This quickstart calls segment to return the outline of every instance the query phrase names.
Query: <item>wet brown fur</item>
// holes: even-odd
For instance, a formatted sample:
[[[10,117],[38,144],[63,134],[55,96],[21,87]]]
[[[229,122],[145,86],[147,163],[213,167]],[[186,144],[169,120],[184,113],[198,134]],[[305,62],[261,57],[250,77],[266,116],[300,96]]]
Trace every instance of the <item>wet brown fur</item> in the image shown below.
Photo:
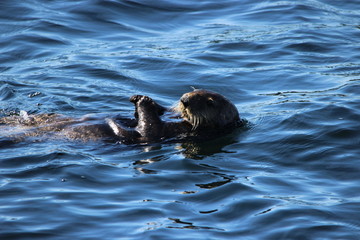
[[[135,106],[135,119],[85,117],[76,119],[56,114],[45,114],[29,115],[25,112],[21,112],[20,116],[13,116],[5,117],[0,119],[0,131],[4,133],[8,136],[20,141],[27,137],[40,137],[45,136],[53,138],[59,138],[76,139],[85,141],[90,140],[109,139],[119,141],[127,144],[157,142],[162,141],[166,139],[177,138],[181,139],[190,137],[194,137],[204,139],[212,138],[222,134],[227,133],[240,126],[241,122],[237,109],[228,99],[217,93],[205,90],[195,90],[183,95],[175,108],[172,110],[180,114],[182,120],[165,122],[161,118],[166,109],[158,104],[150,97],[139,95],[132,96],[130,100]]]
[[[235,106],[227,99],[223,96],[217,93],[206,90],[195,90],[188,93],[186,93],[182,96],[178,104],[175,108],[175,111],[179,112],[182,118],[192,124],[194,130],[201,128],[223,128],[229,126],[238,124],[240,120],[239,114]]]

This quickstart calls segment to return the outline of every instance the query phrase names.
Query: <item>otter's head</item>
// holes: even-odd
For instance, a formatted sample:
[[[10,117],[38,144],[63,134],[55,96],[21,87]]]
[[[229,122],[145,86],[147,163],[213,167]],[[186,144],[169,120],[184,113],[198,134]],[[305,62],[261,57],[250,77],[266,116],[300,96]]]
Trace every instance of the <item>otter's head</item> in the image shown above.
[[[227,99],[223,96],[217,93],[205,90],[195,90],[185,94],[181,97],[179,102],[175,110],[180,113],[182,118],[192,124],[194,130],[200,128],[222,128],[234,124],[234,125],[240,120],[238,111],[234,105]]]

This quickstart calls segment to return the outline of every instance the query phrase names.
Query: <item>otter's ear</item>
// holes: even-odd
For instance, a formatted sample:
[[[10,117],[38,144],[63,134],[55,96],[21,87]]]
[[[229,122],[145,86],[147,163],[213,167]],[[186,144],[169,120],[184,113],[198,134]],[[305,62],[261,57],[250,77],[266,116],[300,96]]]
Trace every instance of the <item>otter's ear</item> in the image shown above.
[[[215,103],[213,98],[212,97],[208,97],[207,102],[206,102],[208,106],[214,106]]]

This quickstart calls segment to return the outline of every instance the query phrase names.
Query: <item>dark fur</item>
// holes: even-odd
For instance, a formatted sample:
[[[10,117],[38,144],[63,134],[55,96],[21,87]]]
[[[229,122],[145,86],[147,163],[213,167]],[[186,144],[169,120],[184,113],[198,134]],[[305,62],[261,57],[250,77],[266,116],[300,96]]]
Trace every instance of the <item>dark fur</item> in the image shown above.
[[[146,143],[157,142],[167,139],[185,139],[190,138],[203,139],[207,139],[228,133],[241,125],[241,123],[238,112],[233,104],[220,94],[204,90],[196,90],[182,96],[177,106],[174,110],[181,114],[181,121],[164,121],[160,118],[166,110],[149,97],[140,95],[131,96],[130,100],[135,106],[135,119],[86,117],[79,119],[70,118],[55,114],[47,114],[29,115],[23,111],[19,116],[11,116],[0,119],[0,131],[7,131],[7,135],[17,140],[21,140],[25,137],[31,137],[44,136],[84,140],[91,140],[106,139],[118,141],[128,144]]]

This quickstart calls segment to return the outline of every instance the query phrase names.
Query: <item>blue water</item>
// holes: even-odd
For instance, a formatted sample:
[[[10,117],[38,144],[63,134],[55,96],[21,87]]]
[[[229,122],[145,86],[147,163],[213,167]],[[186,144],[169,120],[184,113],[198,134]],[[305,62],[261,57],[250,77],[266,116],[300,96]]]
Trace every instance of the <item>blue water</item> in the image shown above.
[[[4,116],[25,110],[31,113],[54,112],[77,117],[89,113],[113,113],[132,116],[133,106],[127,100],[133,94],[149,95],[163,105],[170,106],[193,87],[217,91],[233,101],[242,116],[252,124],[250,128],[216,140],[197,144],[185,143],[156,144],[148,146],[127,146],[105,142],[35,141],[28,140],[11,145],[3,140],[0,150],[0,239],[277,239],[360,239],[360,4],[358,0],[220,1],[215,0],[199,1],[157,1],[121,0],[46,1],[42,0],[12,1],[3,0],[0,5],[0,115]],[[2,131],[0,140],[7,134]]]

